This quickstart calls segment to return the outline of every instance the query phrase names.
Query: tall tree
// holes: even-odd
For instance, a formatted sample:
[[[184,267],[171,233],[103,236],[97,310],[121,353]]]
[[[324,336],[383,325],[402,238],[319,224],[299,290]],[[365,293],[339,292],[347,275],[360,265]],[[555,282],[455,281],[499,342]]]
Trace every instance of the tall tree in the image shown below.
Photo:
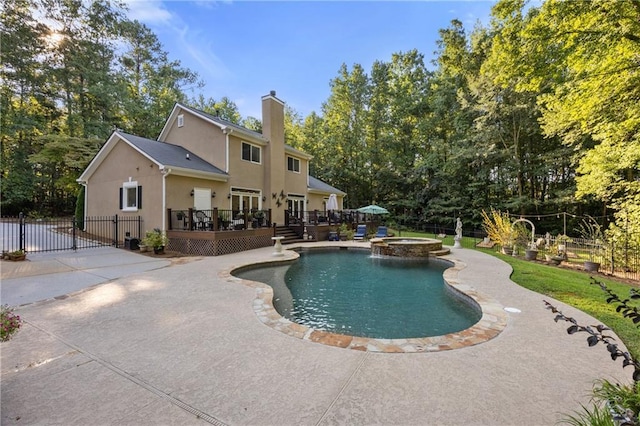
[[[219,102],[210,97],[206,100],[201,93],[196,99],[191,100],[191,105],[200,110],[235,124],[240,124],[242,120],[241,115],[236,104],[226,96],[222,97]]]
[[[129,132],[149,137],[156,137],[161,130],[165,120],[176,102],[187,102],[186,89],[201,87],[197,74],[190,70],[182,67],[179,61],[170,61],[166,52],[157,37],[149,28],[137,21],[126,21],[121,24],[122,33],[127,49],[119,60],[121,67],[121,80],[127,87],[127,94],[123,106],[123,127]],[[239,115],[234,104],[224,97],[220,104],[211,99],[207,100],[202,97],[194,100],[199,108],[214,114],[216,110],[224,110],[227,119],[235,123],[239,122]]]
[[[543,4],[539,13],[528,27],[525,36],[533,51],[542,52],[552,39],[554,57],[539,55],[547,60],[546,72],[556,78],[550,82],[550,90],[540,96],[543,128],[547,135],[558,136],[568,145],[580,154],[577,181],[577,196],[583,199],[595,198],[616,211],[616,233],[628,229],[640,243],[640,163],[640,96],[638,51],[640,47],[640,2],[636,0],[602,0],[590,2],[566,2],[551,0]]]
[[[327,175],[317,176],[325,179],[331,184],[344,190],[349,194],[347,201],[348,207],[357,207],[368,201],[363,195],[359,182],[361,174],[366,172],[364,159],[365,139],[366,108],[368,96],[368,77],[361,65],[355,64],[350,72],[344,63],[339,70],[339,75],[330,82],[331,94],[328,100],[322,105],[325,142],[332,151],[332,157],[326,158],[330,162]]]
[[[34,206],[34,188],[35,172],[27,159],[36,149],[36,139],[47,126],[46,121],[54,115],[55,106],[42,92],[43,81],[46,77],[40,66],[39,59],[45,53],[47,28],[32,17],[31,2],[23,0],[8,0],[0,6],[0,38],[2,42],[2,79],[3,83],[0,87],[0,131],[1,191],[2,209],[4,214],[14,214]]]

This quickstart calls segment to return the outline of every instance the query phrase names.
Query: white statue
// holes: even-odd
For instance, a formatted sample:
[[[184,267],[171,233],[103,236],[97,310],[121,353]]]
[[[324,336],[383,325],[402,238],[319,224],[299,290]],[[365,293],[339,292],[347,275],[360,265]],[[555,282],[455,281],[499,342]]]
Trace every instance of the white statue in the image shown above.
[[[455,230],[456,234],[454,238],[454,244],[453,248],[462,248],[461,242],[462,238],[462,223],[460,218],[458,217],[456,221],[456,225]]]
[[[456,239],[461,239],[462,237],[462,223],[460,218],[458,217],[456,222],[456,226],[455,230],[456,234]]]

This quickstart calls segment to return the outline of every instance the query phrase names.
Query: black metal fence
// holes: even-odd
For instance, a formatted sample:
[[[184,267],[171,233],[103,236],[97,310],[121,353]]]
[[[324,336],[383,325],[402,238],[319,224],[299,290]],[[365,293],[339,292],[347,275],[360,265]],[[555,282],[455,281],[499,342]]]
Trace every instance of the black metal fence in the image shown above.
[[[142,221],[141,216],[119,216],[87,217],[82,221],[78,221],[74,218],[29,218],[22,214],[17,217],[5,217],[1,219],[0,224],[1,235],[0,240],[0,249],[4,252],[23,250],[28,253],[84,249],[103,246],[123,246],[131,238],[141,239]]]

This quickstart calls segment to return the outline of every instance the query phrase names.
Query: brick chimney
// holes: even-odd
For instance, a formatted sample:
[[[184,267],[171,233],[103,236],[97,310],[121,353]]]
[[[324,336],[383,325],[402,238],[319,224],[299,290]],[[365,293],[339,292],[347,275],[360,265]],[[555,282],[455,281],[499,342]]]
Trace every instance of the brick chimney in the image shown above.
[[[262,134],[269,142],[264,156],[265,184],[265,194],[267,198],[268,207],[272,208],[272,221],[280,225],[284,224],[284,212],[286,208],[286,202],[279,195],[284,191],[286,197],[285,184],[285,160],[284,137],[284,102],[276,97],[276,92],[272,90],[269,94],[262,97]],[[281,206],[277,206],[276,200],[270,196],[274,193],[278,194],[277,199],[281,201]]]

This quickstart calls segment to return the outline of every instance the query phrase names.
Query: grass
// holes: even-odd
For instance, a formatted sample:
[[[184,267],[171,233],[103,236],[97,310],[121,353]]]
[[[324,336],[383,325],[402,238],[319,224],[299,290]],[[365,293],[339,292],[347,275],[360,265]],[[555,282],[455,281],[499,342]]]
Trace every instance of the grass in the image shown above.
[[[494,251],[482,250],[503,260],[511,265],[513,269],[511,280],[526,288],[554,298],[583,311],[587,313],[612,329],[625,344],[634,358],[640,359],[640,330],[631,321],[615,311],[616,306],[606,303],[606,294],[596,285],[591,284],[590,275],[584,272],[561,268],[537,263],[500,254]],[[597,279],[602,282],[622,299],[628,297],[631,285],[603,277],[598,275]],[[552,321],[554,317],[550,312],[549,316]]]
[[[635,359],[640,359],[640,329],[634,325],[631,321],[615,311],[616,306],[606,303],[606,294],[596,285],[591,284],[590,275],[585,272],[561,268],[500,254],[494,250],[486,249],[477,249],[486,253],[497,257],[511,265],[513,269],[511,280],[523,287],[561,301],[585,312],[612,329],[625,344],[629,351]],[[605,284],[622,299],[626,299],[632,286],[618,281],[599,276],[596,278]],[[434,238],[432,234],[402,231],[401,235],[408,237],[421,237]],[[464,248],[475,248],[475,244],[479,241],[472,238],[464,237],[461,243]],[[453,246],[453,236],[447,236],[443,241],[444,245]],[[554,316],[550,311],[548,321],[553,322]]]

